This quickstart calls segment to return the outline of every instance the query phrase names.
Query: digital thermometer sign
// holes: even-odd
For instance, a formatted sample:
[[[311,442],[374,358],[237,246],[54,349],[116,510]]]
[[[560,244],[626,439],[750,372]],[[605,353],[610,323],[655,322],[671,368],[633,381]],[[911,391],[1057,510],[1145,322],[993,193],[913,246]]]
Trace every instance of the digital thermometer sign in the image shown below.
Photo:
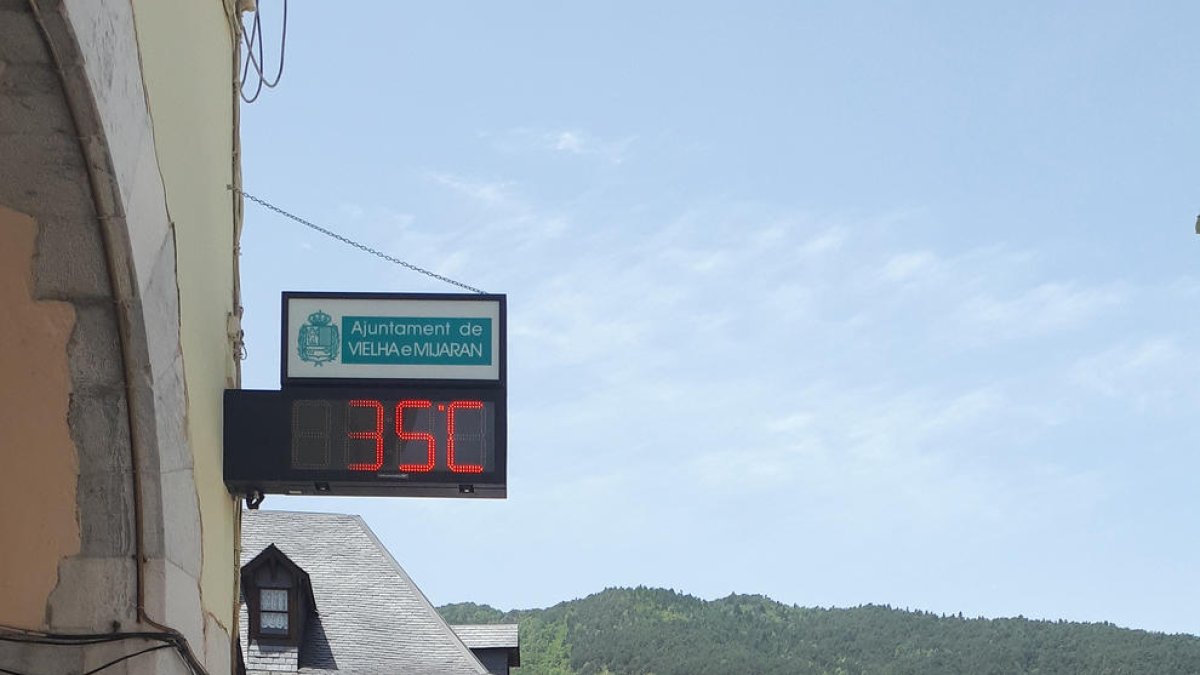
[[[298,387],[275,391],[231,390],[225,392],[225,481],[231,490],[242,493],[330,494],[394,496],[506,497],[506,423],[504,390],[500,388],[361,387],[355,388]]]

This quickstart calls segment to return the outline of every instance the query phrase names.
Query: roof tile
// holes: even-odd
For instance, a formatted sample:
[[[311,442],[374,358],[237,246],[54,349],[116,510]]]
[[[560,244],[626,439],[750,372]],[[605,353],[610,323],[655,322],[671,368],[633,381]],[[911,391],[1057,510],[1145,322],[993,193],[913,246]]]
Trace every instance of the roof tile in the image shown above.
[[[246,511],[242,525],[242,565],[250,560],[272,543],[309,574],[319,616],[309,619],[299,657],[300,673],[315,675],[335,671],[340,675],[426,675],[475,674],[484,675],[488,672],[438,614],[428,600],[360,518],[349,515],[264,511]]]

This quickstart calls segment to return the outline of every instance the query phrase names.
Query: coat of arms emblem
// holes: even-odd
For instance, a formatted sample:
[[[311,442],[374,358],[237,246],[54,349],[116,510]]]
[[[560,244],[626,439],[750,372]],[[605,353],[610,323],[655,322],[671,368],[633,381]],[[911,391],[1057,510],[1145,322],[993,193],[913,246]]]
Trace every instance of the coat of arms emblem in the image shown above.
[[[320,366],[327,362],[335,361],[338,356],[340,344],[338,328],[330,323],[333,317],[319,310],[308,316],[308,322],[300,327],[298,338],[298,353],[301,360]]]

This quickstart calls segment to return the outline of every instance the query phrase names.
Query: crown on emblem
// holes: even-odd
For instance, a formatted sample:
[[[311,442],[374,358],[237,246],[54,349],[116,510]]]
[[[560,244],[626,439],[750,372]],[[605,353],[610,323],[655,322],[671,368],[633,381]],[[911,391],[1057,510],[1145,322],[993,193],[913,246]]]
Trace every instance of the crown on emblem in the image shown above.
[[[320,310],[316,311],[308,316],[309,323],[315,326],[323,326],[329,324],[332,318],[331,316]]]

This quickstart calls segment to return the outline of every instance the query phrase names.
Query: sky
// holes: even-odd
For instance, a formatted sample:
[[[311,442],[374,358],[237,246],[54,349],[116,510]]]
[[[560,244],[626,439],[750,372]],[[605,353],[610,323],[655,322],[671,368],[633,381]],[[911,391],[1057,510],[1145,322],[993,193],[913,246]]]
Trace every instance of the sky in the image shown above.
[[[974,616],[1104,621],[1147,630],[1200,634],[1200,456],[1200,240],[1194,225],[1200,206],[1200,6],[1194,3],[634,2],[405,3],[364,1],[348,12],[291,3],[283,79],[241,112],[245,191],[403,260],[508,298],[508,498],[504,500],[268,497],[263,508],[359,513],[435,604],[471,601],[506,609],[544,607],[616,586],[662,586],[709,599],[742,592],[809,607],[876,604]],[[241,263],[248,351],[242,386],[278,389],[281,291],[454,292],[458,289],[347,247],[247,201]],[[268,68],[278,53],[280,0],[261,0]]]

